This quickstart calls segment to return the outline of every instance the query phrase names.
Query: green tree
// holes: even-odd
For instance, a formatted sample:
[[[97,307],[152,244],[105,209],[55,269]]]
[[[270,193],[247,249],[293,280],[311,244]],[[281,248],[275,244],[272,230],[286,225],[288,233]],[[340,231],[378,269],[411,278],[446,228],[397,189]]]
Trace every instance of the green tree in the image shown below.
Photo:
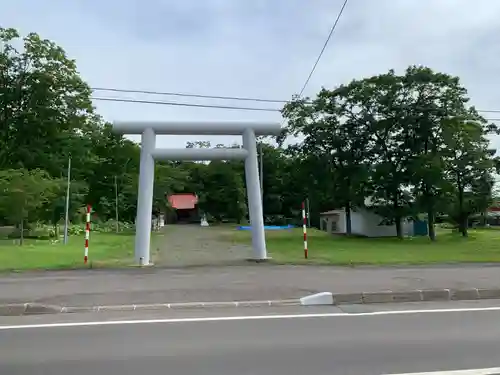
[[[48,202],[52,200],[57,193],[59,181],[53,179],[44,171],[38,169],[30,171],[23,169],[11,169],[0,171],[0,209],[5,217],[12,223],[19,225],[21,236],[21,244],[23,243],[24,235],[24,225],[29,216],[35,216],[38,209]]]
[[[470,109],[463,117],[453,118],[443,123],[443,137],[447,147],[445,153],[447,178],[454,187],[450,206],[449,215],[458,225],[459,230],[465,238],[468,233],[468,224],[470,216],[476,214],[483,214],[492,202],[493,175],[495,164],[495,150],[489,149],[489,141],[486,136],[492,129],[486,121],[474,109]]]
[[[188,174],[186,171],[176,166],[170,162],[156,162],[155,169],[155,183],[153,197],[153,210],[156,214],[165,213],[168,207],[168,202],[167,198],[170,194],[184,190],[186,181]]]
[[[136,212],[137,191],[140,157],[140,147],[135,143],[113,132],[110,124],[104,124],[94,131],[91,139],[92,143],[90,147],[91,153],[84,178],[90,188],[86,203],[90,203],[102,219],[108,219],[115,218],[116,205],[118,202],[118,216],[120,221],[134,221]]]
[[[436,214],[444,208],[443,203],[450,190],[450,186],[446,178],[446,167],[444,155],[447,146],[443,136],[443,127],[445,122],[451,118],[463,115],[468,99],[466,95],[466,91],[461,85],[458,77],[453,77],[443,73],[437,73],[429,68],[410,66],[403,77],[403,89],[405,93],[404,105],[401,111],[401,119],[404,131],[405,145],[401,149],[409,155],[408,169],[410,173],[416,201],[422,211],[427,213],[429,239],[436,240],[434,223]]]
[[[305,99],[295,100],[284,107],[283,114],[288,120],[288,125],[290,133],[295,136],[302,136],[304,141],[289,148],[302,155],[302,159],[312,158],[317,160],[318,168],[310,171],[312,175],[324,174],[329,177],[334,199],[331,204],[338,208],[344,208],[346,213],[346,233],[351,235],[351,211],[355,206],[363,206],[369,170],[369,123],[365,120],[363,112],[360,114],[354,97],[361,88],[361,83],[354,81],[347,86],[342,86],[333,91],[322,89],[315,100],[309,101]]]
[[[283,150],[267,143],[261,142],[257,148],[262,151],[262,162],[263,166],[262,171],[263,197],[263,203],[264,217],[269,224],[277,224],[281,220],[279,224],[284,225],[284,220],[283,203],[284,195],[288,189],[286,185],[288,178],[285,169],[287,161],[283,154]]]
[[[222,161],[212,161],[206,167],[203,174],[203,188],[198,194],[200,201],[200,208],[211,215],[218,221],[233,219],[240,223],[246,214],[245,192],[243,176],[233,163]]]
[[[40,218],[47,222],[52,224],[57,235],[59,232],[59,222],[64,219],[65,215],[66,203],[67,179],[54,179],[54,184],[52,192],[52,199],[48,199],[41,208],[41,213]],[[85,204],[85,199],[88,193],[88,186],[84,183],[80,181],[73,181],[70,185],[69,205],[68,212],[70,220],[78,215],[79,211]]]
[[[358,112],[358,117],[369,124],[369,149],[367,150],[371,164],[369,180],[370,184],[369,194],[370,198],[369,205],[376,213],[385,218],[387,224],[395,224],[397,236],[402,239],[402,219],[412,215],[411,206],[413,200],[409,190],[410,181],[408,167],[409,155],[404,148],[407,134],[404,129],[405,125],[403,120],[406,96],[403,88],[402,79],[391,70],[386,74],[371,77],[356,83],[351,97]]]
[[[196,162],[187,162],[179,163],[180,167],[188,172],[183,192],[187,192],[196,193],[199,199],[199,206],[200,210],[211,215],[216,221],[230,220],[234,220],[239,223],[243,220],[247,213],[246,200],[244,182],[244,166],[243,162],[238,160],[220,161],[216,161],[206,162],[202,161]],[[196,141],[187,143],[186,148],[209,148],[212,146],[210,141]],[[214,148],[238,148],[242,146],[235,144],[229,146],[222,144],[217,144]]]
[[[192,142],[190,141],[186,143],[186,148],[210,148],[211,146],[211,142],[209,141],[196,141]]]
[[[14,29],[0,28],[0,86],[3,90],[0,100],[0,169],[16,167],[29,169],[42,168],[55,177],[59,177],[71,152],[76,166],[86,164],[84,148],[78,146],[84,144],[88,133],[95,125],[95,118],[90,97],[91,91],[89,87],[79,76],[75,62],[67,57],[65,51],[54,43],[40,37],[35,33],[30,33],[21,40],[18,32]],[[20,41],[23,46],[21,51],[14,48]]]

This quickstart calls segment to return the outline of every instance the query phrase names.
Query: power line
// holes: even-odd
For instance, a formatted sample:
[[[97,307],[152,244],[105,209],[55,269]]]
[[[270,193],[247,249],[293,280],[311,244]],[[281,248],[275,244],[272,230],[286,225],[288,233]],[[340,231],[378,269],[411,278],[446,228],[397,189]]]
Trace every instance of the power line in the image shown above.
[[[173,92],[166,92],[143,90],[132,90],[112,88],[95,87],[91,90],[98,91],[146,94],[171,96],[188,97],[210,99],[230,100],[249,101],[272,103],[280,103],[285,104],[290,101],[285,100],[279,100],[259,98],[244,97],[211,95],[193,94]],[[349,0],[345,0],[338,14],[326,40],[308,76],[300,92],[299,97],[302,95],[316,69],[318,64],[321,59],[326,48],[335,30]],[[148,101],[138,101],[133,102],[140,102],[150,104],[160,104],[201,107],[210,108],[240,109],[247,110],[280,111],[276,109],[258,109],[242,108],[230,106],[219,106],[186,104],[184,103],[166,103],[168,102],[155,103]],[[104,99],[94,98],[97,100],[112,100],[110,99]],[[117,99],[116,101],[121,101]],[[128,101],[124,99],[123,101]]]
[[[144,104],[165,105],[176,106],[205,108],[218,109],[239,110],[254,111],[277,112],[281,112],[281,110],[276,108],[243,107],[235,106],[209,105],[200,104],[182,103],[177,102],[157,101],[143,100],[135,99],[117,98],[95,97],[91,97],[92,100],[104,101],[119,102],[131,103]],[[500,110],[477,110],[478,112],[493,113],[500,113]],[[484,120],[491,121],[500,121],[500,118],[487,118]]]
[[[116,98],[92,97],[91,100],[106,101],[116,102],[135,103],[144,104],[167,105],[174,106],[193,107],[206,108],[221,109],[238,110],[255,111],[278,112],[282,111],[280,109],[272,108],[244,107],[232,106],[212,105],[198,104],[184,103],[174,102],[160,101],[140,100],[136,99]]]
[[[147,90],[136,90],[126,89],[108,88],[97,87],[91,89],[94,91],[104,91],[109,92],[130,93],[145,94],[154,95],[171,96],[186,97],[201,98],[210,99],[232,100],[243,101],[250,101],[270,103],[287,103],[290,101],[284,100],[279,100],[260,98],[229,96],[208,95],[200,94],[193,94],[174,92],[151,91]]]
[[[325,42],[307,78],[299,94],[299,97],[301,97],[311,78],[315,71],[318,64],[321,59],[324,52],[336,28],[339,21],[348,2],[348,0],[345,0],[339,12],[335,21]]]
[[[335,30],[340,19],[347,4],[348,0],[345,0],[338,14],[323,46],[310,72],[305,82],[302,87],[298,96],[301,97],[311,78],[315,71],[318,64],[322,57],[325,50],[328,45],[331,38]],[[286,120],[284,117],[281,123],[281,127],[285,124]]]
[[[208,108],[217,109],[240,110],[253,111],[276,112],[281,112],[281,110],[277,108],[246,107],[232,106],[212,105],[185,103],[162,101],[141,100],[137,99],[116,98],[100,97],[91,97],[92,100],[104,101],[119,102],[131,103],[144,104],[165,105],[176,106],[191,107]],[[500,113],[500,110],[477,110],[478,112],[491,113]],[[486,118],[487,121],[500,121],[500,118]]]
[[[477,112],[488,113],[500,113],[500,110],[476,110]]]
[[[224,96],[200,94],[193,94],[173,92],[153,91],[148,90],[108,88],[100,88],[91,88],[95,91],[102,91],[124,93],[130,93],[154,95],[165,96],[172,96],[187,97],[213,99],[243,101],[250,101],[270,103],[275,103],[286,104],[291,102],[291,100],[269,99],[263,98],[231,96]],[[482,113],[500,113],[500,110],[484,110],[478,109],[475,111]],[[147,103],[150,104],[154,104],[177,105],[162,101],[159,103]],[[272,109],[264,108],[263,111],[277,111],[280,109]],[[96,100],[112,100],[108,98],[93,98]],[[251,108],[247,110],[254,110],[258,111],[262,109],[258,108]],[[116,101],[120,101],[121,99],[117,97]],[[236,107],[233,109],[240,109],[240,107]],[[179,105],[183,106],[185,104],[181,103]],[[311,103],[309,100],[305,103]],[[218,105],[213,107],[218,108]],[[142,102],[139,99],[138,102]]]

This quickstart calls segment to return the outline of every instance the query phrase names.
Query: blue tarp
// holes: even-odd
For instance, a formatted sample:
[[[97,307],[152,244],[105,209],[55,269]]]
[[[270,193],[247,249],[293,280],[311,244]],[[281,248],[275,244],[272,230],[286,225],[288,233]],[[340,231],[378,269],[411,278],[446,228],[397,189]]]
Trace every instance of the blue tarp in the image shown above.
[[[428,234],[428,230],[427,221],[422,220],[418,220],[413,222],[413,236],[427,236]]]
[[[268,225],[270,226],[264,226],[264,229],[267,230],[281,230],[294,228],[295,227],[293,225],[281,226]],[[239,230],[251,230],[251,226],[240,226],[236,228]]]

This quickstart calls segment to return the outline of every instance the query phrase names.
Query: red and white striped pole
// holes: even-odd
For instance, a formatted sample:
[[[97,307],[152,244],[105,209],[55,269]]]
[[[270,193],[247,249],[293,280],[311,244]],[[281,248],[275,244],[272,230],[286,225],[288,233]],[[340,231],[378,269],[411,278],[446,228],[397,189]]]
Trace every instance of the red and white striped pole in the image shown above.
[[[302,202],[302,210],[303,226],[303,230],[304,250],[304,258],[307,259],[308,259],[308,252],[307,233],[307,218],[305,206],[305,202]]]
[[[90,232],[91,212],[91,204],[87,205],[86,220],[85,239],[84,259],[84,263],[87,264],[88,260],[88,254],[89,242]]]

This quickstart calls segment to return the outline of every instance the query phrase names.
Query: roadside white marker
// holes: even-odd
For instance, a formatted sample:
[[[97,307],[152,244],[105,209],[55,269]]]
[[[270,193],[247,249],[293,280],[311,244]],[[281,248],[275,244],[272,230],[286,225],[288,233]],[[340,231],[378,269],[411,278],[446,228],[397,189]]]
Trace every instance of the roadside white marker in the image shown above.
[[[300,298],[300,304],[304,306],[325,305],[333,305],[333,294],[330,292],[320,292],[322,293],[318,293]]]

